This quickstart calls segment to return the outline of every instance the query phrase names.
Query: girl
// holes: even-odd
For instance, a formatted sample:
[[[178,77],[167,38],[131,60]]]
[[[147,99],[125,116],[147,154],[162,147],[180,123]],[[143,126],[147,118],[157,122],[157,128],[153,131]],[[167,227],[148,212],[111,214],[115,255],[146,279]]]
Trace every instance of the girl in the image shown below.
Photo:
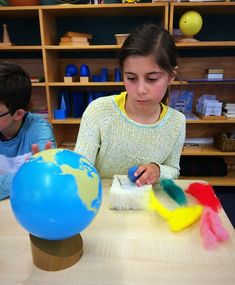
[[[140,176],[136,182],[138,186],[155,183],[161,178],[168,178],[173,179],[179,177],[179,161],[185,137],[185,118],[183,114],[165,105],[168,94],[168,87],[177,74],[176,50],[174,41],[169,33],[164,28],[149,24],[138,27],[129,35],[120,51],[119,63],[123,73],[124,83],[126,91],[120,94],[97,99],[89,105],[83,115],[76,145],[75,150],[93,162],[102,178],[112,178],[114,174],[126,174],[130,167],[137,164],[138,166],[135,176]]]

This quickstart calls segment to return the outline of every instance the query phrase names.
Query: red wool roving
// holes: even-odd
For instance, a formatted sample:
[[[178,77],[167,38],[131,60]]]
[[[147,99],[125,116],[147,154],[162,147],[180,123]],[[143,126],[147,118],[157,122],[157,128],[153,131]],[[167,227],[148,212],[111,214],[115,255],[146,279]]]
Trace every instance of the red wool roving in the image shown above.
[[[202,205],[210,207],[212,209],[217,212],[221,208],[221,204],[219,200],[215,194],[214,190],[210,184],[207,184],[195,182],[196,183],[191,183],[188,187],[185,192],[195,197]]]

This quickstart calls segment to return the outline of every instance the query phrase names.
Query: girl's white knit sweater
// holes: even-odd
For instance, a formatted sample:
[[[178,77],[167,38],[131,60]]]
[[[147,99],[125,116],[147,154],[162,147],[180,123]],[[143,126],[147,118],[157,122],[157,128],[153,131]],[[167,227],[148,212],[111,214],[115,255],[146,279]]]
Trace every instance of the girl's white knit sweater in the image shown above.
[[[76,144],[75,151],[83,155],[91,161],[95,166],[102,178],[111,178],[116,174],[127,174],[129,168],[134,165],[146,164],[152,162],[157,163],[160,167],[160,178],[168,178],[173,179],[179,177],[179,161],[185,138],[185,118],[183,114],[172,108],[168,108],[166,115],[160,120],[153,124],[144,125],[135,122],[126,116],[120,109],[114,100],[116,95],[98,98],[89,105],[83,115]]]

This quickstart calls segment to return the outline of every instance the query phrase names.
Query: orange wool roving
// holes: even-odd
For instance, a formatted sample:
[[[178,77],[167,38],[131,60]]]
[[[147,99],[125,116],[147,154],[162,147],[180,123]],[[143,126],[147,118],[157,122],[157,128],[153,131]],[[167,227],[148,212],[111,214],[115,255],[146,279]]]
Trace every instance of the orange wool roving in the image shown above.
[[[221,204],[219,200],[215,194],[214,190],[210,184],[207,184],[195,182],[196,183],[191,183],[188,187],[185,192],[195,197],[202,205],[210,207],[212,209],[217,212],[221,208]]]

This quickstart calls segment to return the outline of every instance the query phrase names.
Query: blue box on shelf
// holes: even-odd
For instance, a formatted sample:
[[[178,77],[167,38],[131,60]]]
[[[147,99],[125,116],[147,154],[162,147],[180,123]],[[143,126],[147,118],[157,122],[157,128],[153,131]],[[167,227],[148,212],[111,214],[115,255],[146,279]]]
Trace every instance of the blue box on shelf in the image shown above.
[[[68,117],[67,110],[60,109],[56,109],[55,111],[54,109],[54,118],[57,119],[64,119]]]

